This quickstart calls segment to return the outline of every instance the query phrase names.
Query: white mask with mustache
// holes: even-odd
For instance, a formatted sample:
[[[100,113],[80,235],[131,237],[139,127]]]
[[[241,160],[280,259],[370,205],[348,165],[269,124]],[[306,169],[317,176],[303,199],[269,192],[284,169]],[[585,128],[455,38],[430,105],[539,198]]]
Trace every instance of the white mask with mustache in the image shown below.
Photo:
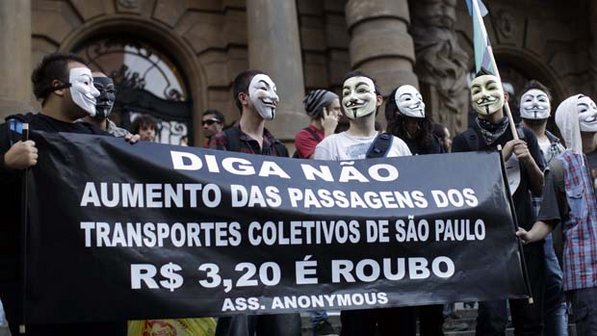
[[[520,102],[520,113],[522,118],[529,119],[545,119],[549,118],[551,108],[549,99],[547,95],[544,91],[537,89],[530,89],[524,93],[521,97]]]
[[[577,104],[577,109],[581,132],[586,132],[590,133],[597,132],[597,107],[594,101],[590,97],[586,96],[583,96],[578,99]]]
[[[396,91],[394,97],[396,105],[402,115],[410,117],[419,118],[425,118],[425,105],[423,101],[420,93],[414,86],[410,85],[401,85]]]
[[[346,116],[350,119],[355,119],[367,116],[376,111],[377,95],[375,91],[375,86],[372,80],[369,78],[361,76],[355,76],[347,79],[343,84],[342,99],[343,110]]]
[[[502,108],[504,104],[504,92],[501,84],[498,78],[492,75],[481,75],[473,80],[471,84],[471,95],[473,108],[481,115],[490,115],[496,112]]]
[[[90,69],[86,67],[79,67],[75,68],[71,68],[69,72],[70,93],[74,103],[93,117],[96,113],[96,99],[100,94],[98,90],[94,87],[92,74]]]
[[[249,98],[259,115],[266,120],[272,120],[275,118],[275,114],[279,98],[276,92],[276,85],[268,75],[262,74],[258,74],[253,77],[249,85]]]

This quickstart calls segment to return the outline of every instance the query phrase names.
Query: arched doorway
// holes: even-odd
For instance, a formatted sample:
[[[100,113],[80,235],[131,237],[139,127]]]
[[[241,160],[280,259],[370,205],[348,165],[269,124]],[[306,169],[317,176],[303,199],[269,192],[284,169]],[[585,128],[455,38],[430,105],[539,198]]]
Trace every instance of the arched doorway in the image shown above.
[[[94,71],[101,71],[113,78],[117,91],[117,99],[112,113],[116,122],[124,128],[128,128],[133,120],[141,114],[149,114],[158,120],[158,125],[156,142],[172,144],[180,144],[182,137],[187,137],[189,142],[193,143],[193,130],[192,103],[189,93],[187,81],[179,67],[166,52],[156,47],[151,43],[133,36],[101,36],[82,42],[72,50],[87,60]]]

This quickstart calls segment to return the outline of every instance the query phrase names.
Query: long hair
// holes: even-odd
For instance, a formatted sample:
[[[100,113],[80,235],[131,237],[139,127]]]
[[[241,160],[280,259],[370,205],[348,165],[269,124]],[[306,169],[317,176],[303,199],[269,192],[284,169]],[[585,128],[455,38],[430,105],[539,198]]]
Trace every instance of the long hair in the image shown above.
[[[418,146],[427,147],[432,144],[432,129],[433,125],[430,116],[426,113],[424,118],[416,118],[405,116],[400,113],[395,100],[395,93],[398,88],[396,88],[390,93],[385,106],[385,116],[387,123],[387,131],[402,139],[409,139],[415,142]],[[407,134],[406,125],[406,120],[411,119],[417,120],[419,127],[418,132],[411,137]]]

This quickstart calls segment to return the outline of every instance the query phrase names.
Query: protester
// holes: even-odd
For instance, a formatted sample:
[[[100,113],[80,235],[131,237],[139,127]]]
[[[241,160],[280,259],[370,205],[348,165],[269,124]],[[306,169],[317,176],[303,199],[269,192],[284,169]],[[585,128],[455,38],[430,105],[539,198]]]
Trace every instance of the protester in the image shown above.
[[[519,228],[517,234],[527,245],[540,241],[560,222],[563,226],[564,233],[563,272],[564,290],[572,306],[573,320],[576,326],[576,334],[582,336],[597,335],[597,204],[595,184],[590,172],[597,167],[597,107],[589,97],[578,94],[567,98],[556,109],[555,120],[564,140],[566,150],[551,161],[545,184],[545,190],[538,219],[531,229]]]
[[[410,85],[402,85],[392,91],[389,96],[389,100],[385,108],[385,116],[388,123],[388,131],[394,135],[402,139],[408,146],[412,154],[417,155],[443,153],[443,149],[437,137],[433,134],[432,127],[432,122],[430,116],[425,113],[425,105],[419,92],[416,88]]]
[[[413,155],[436,154],[444,152],[439,141],[432,132],[432,124],[430,116],[425,113],[425,104],[419,91],[413,85],[403,85],[396,88],[390,93],[388,102],[385,107],[385,115],[388,125],[389,132],[405,141]],[[416,308],[420,323],[420,335],[424,336],[429,335],[443,335],[443,325],[444,321],[443,312],[443,305],[429,305],[425,306],[420,306]],[[410,316],[412,323],[415,323],[414,307],[408,307],[406,308],[398,308],[399,315],[403,320],[405,316]],[[412,336],[416,335],[413,329]]]
[[[350,160],[366,158],[367,151],[379,133],[375,129],[375,117],[383,99],[373,80],[362,72],[352,71],[345,77],[342,94],[342,106],[344,114],[349,120],[349,127],[346,131],[328,136],[317,145],[313,158],[325,160]],[[411,155],[410,151],[404,141],[393,136],[388,138],[392,141],[386,156],[390,157]]]
[[[326,137],[334,133],[338,124],[341,113],[340,103],[338,95],[330,91],[323,89],[318,89],[309,92],[304,98],[303,102],[306,114],[310,117],[310,124],[306,127],[298,131],[295,137],[295,147],[296,151],[293,158],[312,158],[316,146]],[[333,327],[328,321],[328,316],[326,310],[315,310],[309,312],[314,336],[336,336],[337,334]]]
[[[296,152],[294,157],[301,158],[312,158],[315,148],[319,142],[326,137],[334,133],[338,124],[341,114],[340,104],[338,95],[330,91],[323,89],[318,89],[310,92],[306,95],[303,101],[306,113],[310,118],[310,122],[309,126],[300,130],[295,137],[295,142]]]
[[[22,211],[21,202],[21,177],[24,170],[37,164],[38,151],[33,140],[21,141],[19,131],[24,123],[28,123],[31,131],[62,132],[109,135],[91,124],[75,121],[88,115],[93,116],[97,113],[95,104],[100,92],[93,86],[92,73],[82,58],[71,54],[54,53],[46,56],[35,69],[32,75],[34,96],[41,101],[41,112],[15,115],[8,117],[6,122],[0,126],[0,183],[2,187],[1,200],[5,210],[3,223],[0,227],[0,296],[3,301],[7,319],[12,334],[17,336],[22,309],[18,273],[19,250],[21,251],[19,232]],[[112,323],[91,323],[48,325],[26,325],[27,335],[126,335],[126,321]],[[61,303],[57,302],[56,310],[60,308]]]
[[[129,133],[126,129],[118,127],[109,117],[114,105],[116,98],[116,92],[113,81],[112,79],[101,72],[93,72],[93,84],[100,94],[96,100],[96,112],[95,116],[87,116],[80,120],[90,123],[116,137],[123,137],[127,139],[134,139],[134,141],[138,141],[140,137]]]
[[[523,126],[531,130],[537,137],[538,144],[541,150],[546,166],[565,149],[557,137],[545,129],[551,110],[551,96],[548,89],[538,81],[532,79],[522,90],[519,107]],[[544,336],[568,336],[568,323],[566,301],[563,290],[562,271],[554,249],[553,240],[551,233],[546,237],[544,246],[545,258],[545,271],[544,328]],[[533,199],[537,215],[541,202],[541,197]]]
[[[535,135],[528,129],[518,129],[519,139],[515,140],[510,127],[508,117],[504,115],[504,107],[505,94],[499,79],[494,75],[482,69],[471,83],[471,93],[472,103],[477,115],[467,131],[456,136],[453,141],[452,151],[456,152],[496,150],[502,146],[502,156],[506,162],[513,160],[513,170],[518,171],[519,176],[515,183],[510,186],[518,224],[522,227],[530,228],[535,218],[532,207],[530,195],[540,195],[542,191],[544,164]],[[535,243],[524,246],[524,256],[528,272],[534,304],[529,303],[529,299],[513,299],[509,301],[516,334],[526,334],[541,335],[543,323],[542,315],[544,276],[544,256],[542,243]],[[507,321],[506,301],[498,301],[480,302],[477,319],[476,334],[480,336],[491,335],[504,335]]]
[[[206,139],[205,143],[205,147],[208,147],[211,137],[217,133],[222,130],[225,124],[225,117],[220,111],[213,109],[208,109],[203,113],[202,120],[202,125],[204,133]]]
[[[265,127],[265,121],[274,120],[279,99],[276,90],[276,85],[268,75],[258,70],[248,70],[238,74],[233,83],[233,96],[236,104],[241,114],[240,120],[231,127],[219,132],[212,137],[208,148],[262,155],[288,157],[288,152],[285,146],[270,133]],[[221,336],[235,336],[274,335],[296,336],[301,335],[301,320],[299,314],[294,313],[290,314],[266,315],[249,316],[245,315],[236,315],[232,317],[223,317],[218,320],[216,335]]]
[[[135,118],[132,123],[130,129],[131,133],[140,135],[140,141],[155,141],[158,126],[158,122],[153,116],[143,114]]]
[[[386,134],[379,135],[375,128],[375,118],[379,107],[383,102],[383,98],[373,79],[362,72],[354,71],[347,74],[343,82],[342,97],[342,104],[343,112],[349,120],[349,127],[346,131],[328,136],[317,145],[313,158],[323,160],[348,160],[361,159],[373,157],[371,153],[377,152],[378,156],[393,157],[411,155],[407,145],[399,138]],[[399,335],[406,326],[397,326],[395,309],[370,309],[366,310],[341,311],[341,320],[342,326],[341,335],[345,336],[356,335]],[[386,150],[374,151],[382,148]]]

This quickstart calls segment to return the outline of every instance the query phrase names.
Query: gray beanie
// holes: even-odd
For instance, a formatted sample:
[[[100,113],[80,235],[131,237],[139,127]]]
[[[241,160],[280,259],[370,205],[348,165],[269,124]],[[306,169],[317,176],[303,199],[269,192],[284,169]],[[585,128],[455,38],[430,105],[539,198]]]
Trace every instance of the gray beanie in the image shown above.
[[[333,100],[339,98],[338,95],[333,92],[323,89],[318,89],[309,92],[305,97],[303,101],[306,113],[309,117],[314,118],[322,117],[323,113],[323,107],[327,106],[332,103]]]

